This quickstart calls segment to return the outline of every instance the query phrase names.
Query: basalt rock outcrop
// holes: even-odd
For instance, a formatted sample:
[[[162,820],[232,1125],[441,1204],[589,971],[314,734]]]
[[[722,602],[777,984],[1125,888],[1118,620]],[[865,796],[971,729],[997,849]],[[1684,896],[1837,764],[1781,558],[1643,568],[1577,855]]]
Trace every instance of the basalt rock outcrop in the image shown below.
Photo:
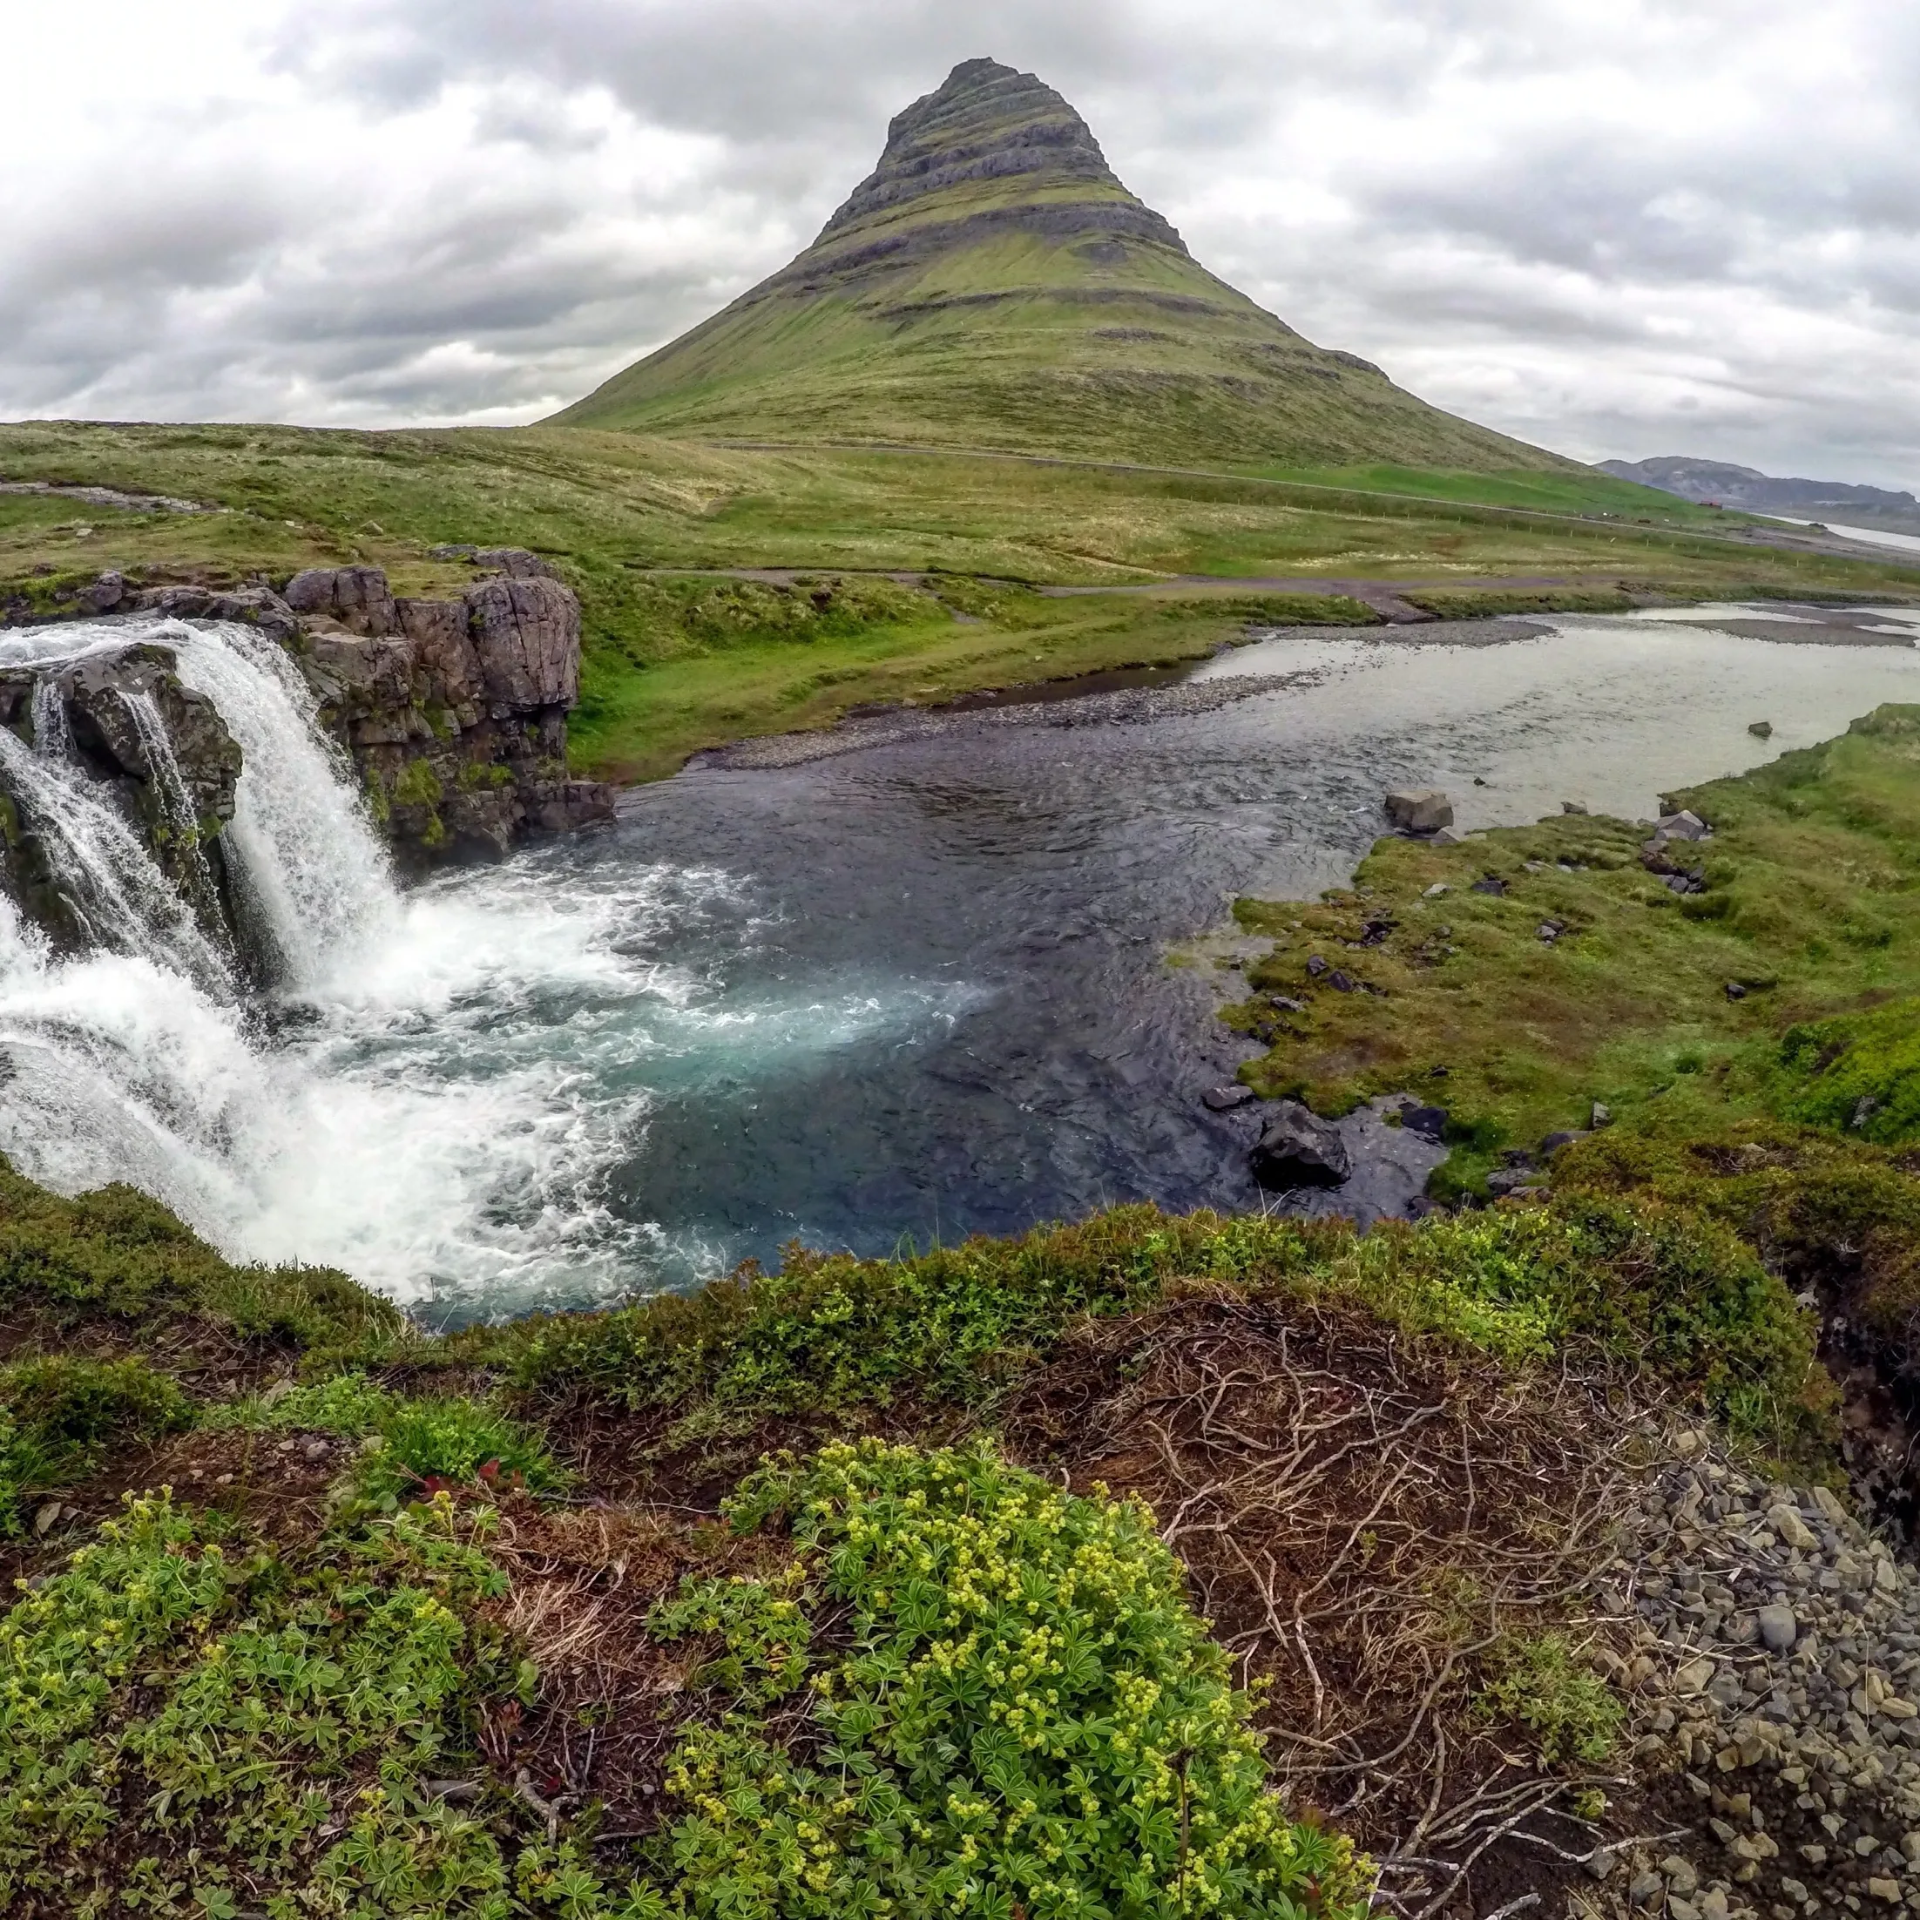
[[[442,557],[465,558],[486,572],[455,601],[396,597],[383,570],[368,566],[310,569],[294,575],[279,591],[261,582],[235,588],[177,584],[141,589],[117,573],[104,574],[77,597],[75,611],[88,616],[149,612],[251,625],[287,649],[318,699],[321,722],[352,755],[398,858],[415,869],[453,858],[501,858],[525,830],[564,831],[611,817],[611,789],[566,774],[566,720],[579,691],[580,613],[576,597],[537,556],[519,549],[449,548]]]

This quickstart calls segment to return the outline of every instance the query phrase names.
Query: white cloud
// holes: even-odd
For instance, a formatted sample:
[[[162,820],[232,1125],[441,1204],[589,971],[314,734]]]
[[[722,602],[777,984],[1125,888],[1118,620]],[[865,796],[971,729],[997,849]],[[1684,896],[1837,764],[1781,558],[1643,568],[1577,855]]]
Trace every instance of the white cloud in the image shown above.
[[[8,220],[0,227],[0,413],[384,424],[536,418],[694,321],[799,249],[877,155],[887,119],[961,58],[984,53],[1039,71],[1086,113],[1122,177],[1180,226],[1197,255],[1316,339],[1363,353],[1436,402],[1583,457],[1682,450],[1830,477],[1920,485],[1920,150],[1911,139],[1920,13],[1871,0],[1376,0],[1219,0],[1203,12],[1180,0],[718,0],[197,0],[186,10],[100,0],[88,9],[33,8],[9,26]]]

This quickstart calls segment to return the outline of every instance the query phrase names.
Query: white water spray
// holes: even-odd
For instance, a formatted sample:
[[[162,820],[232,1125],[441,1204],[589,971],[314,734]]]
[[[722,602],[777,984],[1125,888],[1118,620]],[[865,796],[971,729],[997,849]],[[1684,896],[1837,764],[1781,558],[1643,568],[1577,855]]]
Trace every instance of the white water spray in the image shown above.
[[[183,683],[211,699],[242,751],[244,766],[228,841],[251,904],[274,945],[288,986],[321,988],[335,968],[399,929],[400,906],[388,859],[360,803],[353,765],[317,728],[315,698],[293,663],[273,641],[238,625],[208,631],[176,623],[165,633]]]
[[[7,730],[0,727],[0,777],[47,849],[76,919],[93,945],[145,958],[157,966],[192,978],[207,992],[225,997],[233,991],[232,973],[223,958],[133,831],[69,759],[33,751]]]
[[[543,898],[499,873],[461,876],[402,898],[345,758],[319,733],[308,688],[277,646],[246,629],[159,622],[137,628],[83,625],[5,636],[0,664],[59,668],[140,641],[168,647],[183,683],[209,697],[245,756],[226,846],[229,869],[281,964],[280,1039],[265,1041],[226,961],[104,792],[74,759],[60,701],[44,681],[36,693],[38,752],[0,728],[0,779],[29,817],[92,951],[64,960],[0,898],[0,1148],[28,1175],[66,1192],[124,1179],[151,1192],[232,1257],[340,1265],[403,1300],[428,1292],[594,1297],[640,1280],[652,1230],[612,1218],[603,1191],[610,1168],[635,1148],[649,1100],[635,1079],[606,1090],[624,1054],[645,1050],[632,1014],[682,997],[685,984],[623,950],[657,921],[658,874],[628,872],[597,894]],[[126,702],[167,809],[193,810],[156,706],[137,692]]]

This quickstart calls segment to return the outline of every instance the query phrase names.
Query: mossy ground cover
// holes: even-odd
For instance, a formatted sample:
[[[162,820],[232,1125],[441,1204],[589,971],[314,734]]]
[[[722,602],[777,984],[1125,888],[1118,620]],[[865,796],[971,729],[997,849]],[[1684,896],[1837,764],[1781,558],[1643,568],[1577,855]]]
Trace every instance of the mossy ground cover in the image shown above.
[[[134,427],[30,423],[0,427],[0,477],[102,485],[201,501],[227,511],[189,516],[133,512],[43,496],[0,495],[0,599],[56,614],[86,580],[111,565],[149,579],[283,577],[305,564],[377,563],[409,594],[457,591],[465,570],[430,556],[435,544],[526,545],[547,556],[583,598],[587,705],[575,741],[581,771],[639,778],[669,772],[700,745],[826,720],[860,703],[934,698],[983,686],[1200,657],[1239,632],[1228,611],[1190,601],[1062,603],[1042,619],[1018,596],[986,594],[987,611],[963,608],[939,581],[895,591],[890,571],[991,583],[1140,585],[1190,573],[1233,578],[1545,579],[1544,598],[1634,593],[1727,597],[1756,593],[1912,594],[1916,573],[1893,557],[1848,560],[1770,552],[1717,540],[1702,510],[1642,489],[1626,517],[1614,481],[1446,474],[1396,468],[1289,478],[940,453],[722,447],[579,429],[370,433],[245,426]],[[791,618],[768,597],[755,618],[691,619],[669,569],[780,568],[837,576],[831,619]]]
[[[394,1338],[405,1324],[398,1310],[333,1270],[296,1266],[273,1268],[236,1265],[219,1256],[158,1202],[132,1188],[116,1185],[68,1198],[45,1191],[0,1163],[0,1361],[53,1343],[111,1359],[134,1350],[179,1369],[223,1377],[244,1375],[275,1354],[355,1350],[362,1342]]]
[[[1920,709],[1886,707],[1829,744],[1785,755],[1752,773],[1668,796],[1714,825],[1710,840],[1669,850],[1669,863],[1697,869],[1704,890],[1678,895],[1641,860],[1647,825],[1576,815],[1471,836],[1457,847],[1384,839],[1357,871],[1352,889],[1311,904],[1241,902],[1239,920],[1274,943],[1248,975],[1256,994],[1233,1016],[1271,1046],[1245,1073],[1265,1093],[1301,1095],[1322,1112],[1342,1112],[1373,1093],[1412,1088],[1448,1110],[1455,1148],[1440,1191],[1471,1188],[1506,1150],[1532,1150],[1547,1133],[1585,1128],[1597,1100],[1623,1125],[1691,1124],[1710,1134],[1747,1116],[1790,1116],[1891,1145],[1913,1137],[1913,1009],[1920,982]],[[1336,969],[1359,990],[1339,993],[1325,983]]]

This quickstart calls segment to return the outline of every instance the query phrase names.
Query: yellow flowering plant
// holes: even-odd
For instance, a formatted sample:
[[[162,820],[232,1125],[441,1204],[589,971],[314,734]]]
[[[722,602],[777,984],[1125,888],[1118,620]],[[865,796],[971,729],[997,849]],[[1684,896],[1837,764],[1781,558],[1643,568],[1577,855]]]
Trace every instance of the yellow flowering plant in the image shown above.
[[[1289,1920],[1360,1912],[1365,1871],[1344,1838],[1291,1818],[1270,1788],[1247,1697],[1231,1687],[1227,1658],[1186,1602],[1180,1568],[1139,1503],[1075,1497],[1003,1462],[988,1444],[928,1452],[869,1441],[767,1462],[729,1505],[736,1528],[785,1519],[800,1550],[801,1597],[831,1629],[779,1639],[792,1698],[778,1709],[767,1696],[766,1605],[707,1592],[655,1617],[657,1632],[718,1631],[744,1659],[738,1711],[684,1733],[668,1776],[685,1809],[656,1862],[661,1911],[767,1920],[951,1915],[990,1920],[1160,1920],[1212,1914]]]

